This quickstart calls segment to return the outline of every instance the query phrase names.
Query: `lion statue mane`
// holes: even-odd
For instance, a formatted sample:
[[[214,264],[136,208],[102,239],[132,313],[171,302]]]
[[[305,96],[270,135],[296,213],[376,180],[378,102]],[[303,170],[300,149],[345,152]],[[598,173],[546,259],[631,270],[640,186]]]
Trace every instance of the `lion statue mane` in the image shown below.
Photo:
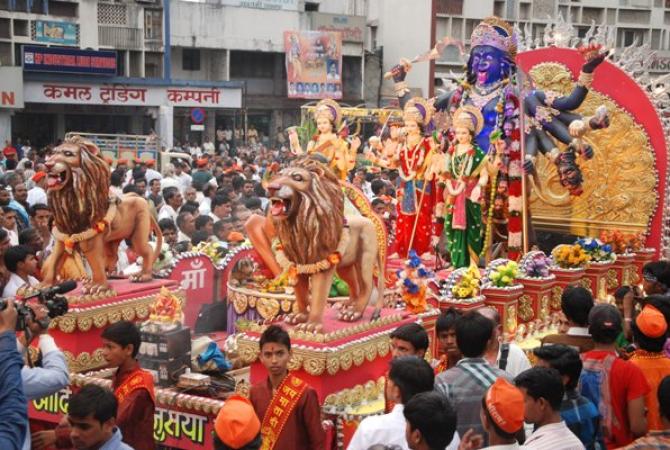
[[[134,250],[143,260],[141,273],[130,277],[134,281],[147,281],[152,279],[152,266],[160,251],[162,243],[162,235],[146,200],[136,194],[125,194],[120,198],[109,195],[110,169],[97,146],[77,135],[66,138],[64,142],[53,150],[46,162],[48,203],[54,217],[54,230],[55,244],[52,252],[43,264],[43,282],[48,285],[55,283],[58,279],[87,278],[79,252],[84,255],[90,268],[91,282],[86,291],[101,292],[108,289],[107,272],[114,272],[116,268],[118,245],[123,239],[129,239]],[[157,235],[157,243],[155,252],[148,241],[152,231]]]

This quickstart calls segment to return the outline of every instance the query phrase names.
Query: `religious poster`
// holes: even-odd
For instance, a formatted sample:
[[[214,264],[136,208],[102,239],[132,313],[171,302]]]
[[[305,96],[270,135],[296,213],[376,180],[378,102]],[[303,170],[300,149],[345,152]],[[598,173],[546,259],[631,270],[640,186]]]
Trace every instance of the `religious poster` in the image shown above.
[[[342,99],[342,33],[335,31],[284,31],[284,44],[286,55],[286,66],[289,98],[318,99],[330,98],[335,99]]]

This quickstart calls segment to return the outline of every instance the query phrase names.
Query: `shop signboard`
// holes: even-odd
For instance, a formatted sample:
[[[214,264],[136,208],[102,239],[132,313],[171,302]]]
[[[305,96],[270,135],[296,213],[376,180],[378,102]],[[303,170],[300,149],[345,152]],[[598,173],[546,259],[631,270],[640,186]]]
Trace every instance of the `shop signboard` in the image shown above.
[[[298,0],[220,0],[222,5],[229,6],[273,10],[298,11]]]
[[[19,109],[24,107],[23,87],[23,75],[20,67],[0,67],[0,109],[10,108],[15,109]]]
[[[342,33],[338,31],[284,31],[284,45],[286,56],[286,66],[289,98],[318,99],[330,98],[335,99],[342,99]]]
[[[240,88],[226,88],[212,87],[204,88],[168,86],[141,86],[114,84],[83,84],[29,81],[25,83],[24,94],[25,101],[31,103],[47,103],[93,105],[146,106],[166,106],[199,108],[240,108],[242,95]]]
[[[312,23],[312,29],[323,32],[334,31],[338,31],[342,33],[342,42],[363,43],[366,29],[366,19],[362,16],[352,16],[321,13],[311,13]]]
[[[115,76],[117,71],[116,51],[104,51],[84,50],[69,48],[28,46],[23,46],[23,67],[25,71],[88,74],[96,75]]]
[[[69,22],[51,21],[37,20],[33,22],[35,23],[33,41],[66,45],[78,45],[78,24]]]

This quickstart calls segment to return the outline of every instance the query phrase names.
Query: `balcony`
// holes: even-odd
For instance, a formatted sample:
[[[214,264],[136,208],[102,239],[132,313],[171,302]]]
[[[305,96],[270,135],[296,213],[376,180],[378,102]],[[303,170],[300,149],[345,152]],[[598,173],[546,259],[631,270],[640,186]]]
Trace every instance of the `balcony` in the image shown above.
[[[142,30],[138,28],[107,26],[98,26],[98,38],[100,46],[111,47],[117,49],[134,50],[138,50],[142,49]]]

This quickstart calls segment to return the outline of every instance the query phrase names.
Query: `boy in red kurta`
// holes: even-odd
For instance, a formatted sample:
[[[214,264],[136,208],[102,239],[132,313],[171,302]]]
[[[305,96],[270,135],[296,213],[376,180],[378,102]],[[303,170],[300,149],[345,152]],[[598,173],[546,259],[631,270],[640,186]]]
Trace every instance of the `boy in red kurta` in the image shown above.
[[[278,326],[272,325],[265,330],[260,339],[260,360],[268,371],[268,378],[253,386],[250,391],[250,400],[257,415],[261,420],[261,432],[263,441],[262,450],[321,450],[325,448],[325,434],[321,420],[321,412],[316,391],[305,382],[288,371],[288,363],[291,357],[290,338],[287,332]]]
[[[113,378],[112,389],[118,401],[118,408],[116,424],[121,430],[124,442],[136,450],[155,450],[155,444],[153,433],[155,402],[153,379],[151,374],[141,369],[136,359],[141,341],[140,332],[134,323],[127,321],[121,321],[107,327],[101,335],[103,343],[103,355],[109,366],[119,368]],[[69,437],[69,427],[60,425],[56,430],[57,448],[68,448],[71,444]]]

